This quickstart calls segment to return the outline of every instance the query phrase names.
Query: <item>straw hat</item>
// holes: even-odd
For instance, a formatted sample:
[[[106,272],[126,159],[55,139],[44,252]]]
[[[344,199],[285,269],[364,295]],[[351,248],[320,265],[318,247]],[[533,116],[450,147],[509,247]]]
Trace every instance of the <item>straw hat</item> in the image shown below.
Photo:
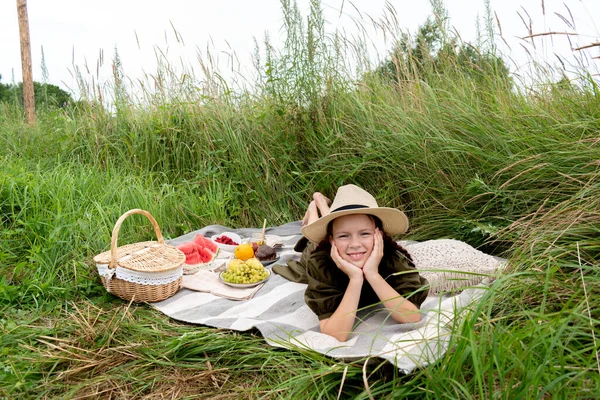
[[[310,224],[302,227],[301,231],[303,235],[313,242],[319,242],[325,239],[328,225],[330,221],[342,216],[356,214],[363,214],[376,216],[382,221],[383,229],[387,234],[392,235],[400,234],[406,232],[409,224],[406,215],[398,209],[385,207],[379,207],[376,200],[371,194],[357,186],[351,184],[339,187],[330,209],[330,213],[322,217]]]

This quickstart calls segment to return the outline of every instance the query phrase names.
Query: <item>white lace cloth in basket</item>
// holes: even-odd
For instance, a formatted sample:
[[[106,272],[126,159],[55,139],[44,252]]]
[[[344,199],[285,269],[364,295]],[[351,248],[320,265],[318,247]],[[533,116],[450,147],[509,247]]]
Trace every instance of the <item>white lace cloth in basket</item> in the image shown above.
[[[105,277],[108,281],[114,277],[128,282],[146,285],[161,285],[170,283],[180,278],[183,274],[183,265],[176,269],[162,272],[143,272],[135,271],[118,266],[116,269],[112,269],[108,268],[108,264],[96,264],[99,275]]]

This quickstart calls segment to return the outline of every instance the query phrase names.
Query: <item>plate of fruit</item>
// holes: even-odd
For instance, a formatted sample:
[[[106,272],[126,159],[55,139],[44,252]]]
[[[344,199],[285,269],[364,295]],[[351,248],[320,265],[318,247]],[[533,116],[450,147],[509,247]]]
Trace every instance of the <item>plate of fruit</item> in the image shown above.
[[[226,270],[220,273],[219,276],[220,280],[225,284],[232,287],[241,288],[252,288],[265,282],[271,277],[271,271],[265,268],[259,260],[253,257],[246,260],[242,260],[237,258],[232,258],[229,262]]]
[[[240,243],[241,245],[242,239],[240,236],[235,233],[231,232],[223,232],[223,233],[211,236],[211,240],[216,243],[218,247],[228,252],[233,252]]]
[[[220,250],[216,243],[201,235],[202,234],[197,234],[193,240],[177,245],[176,247],[185,254],[186,259],[183,268],[183,273],[187,275],[196,273],[201,269],[212,269],[217,268],[222,261],[218,262],[216,259]]]

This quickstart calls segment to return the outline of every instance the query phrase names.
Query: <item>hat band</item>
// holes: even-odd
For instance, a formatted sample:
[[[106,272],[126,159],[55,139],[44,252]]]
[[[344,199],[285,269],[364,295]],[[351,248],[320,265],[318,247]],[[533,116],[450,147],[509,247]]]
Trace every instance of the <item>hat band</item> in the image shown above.
[[[337,208],[334,210],[330,211],[331,213],[336,212],[352,209],[369,208],[368,206],[362,205],[356,205],[350,204],[352,205],[348,205]]]

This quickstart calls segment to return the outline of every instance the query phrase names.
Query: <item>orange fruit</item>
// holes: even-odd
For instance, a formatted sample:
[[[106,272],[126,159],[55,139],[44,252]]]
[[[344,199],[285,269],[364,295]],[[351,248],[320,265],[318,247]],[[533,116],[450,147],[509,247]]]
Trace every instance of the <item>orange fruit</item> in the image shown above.
[[[237,246],[234,252],[235,257],[241,260],[245,261],[253,257],[254,257],[254,252],[251,244],[244,243]]]

